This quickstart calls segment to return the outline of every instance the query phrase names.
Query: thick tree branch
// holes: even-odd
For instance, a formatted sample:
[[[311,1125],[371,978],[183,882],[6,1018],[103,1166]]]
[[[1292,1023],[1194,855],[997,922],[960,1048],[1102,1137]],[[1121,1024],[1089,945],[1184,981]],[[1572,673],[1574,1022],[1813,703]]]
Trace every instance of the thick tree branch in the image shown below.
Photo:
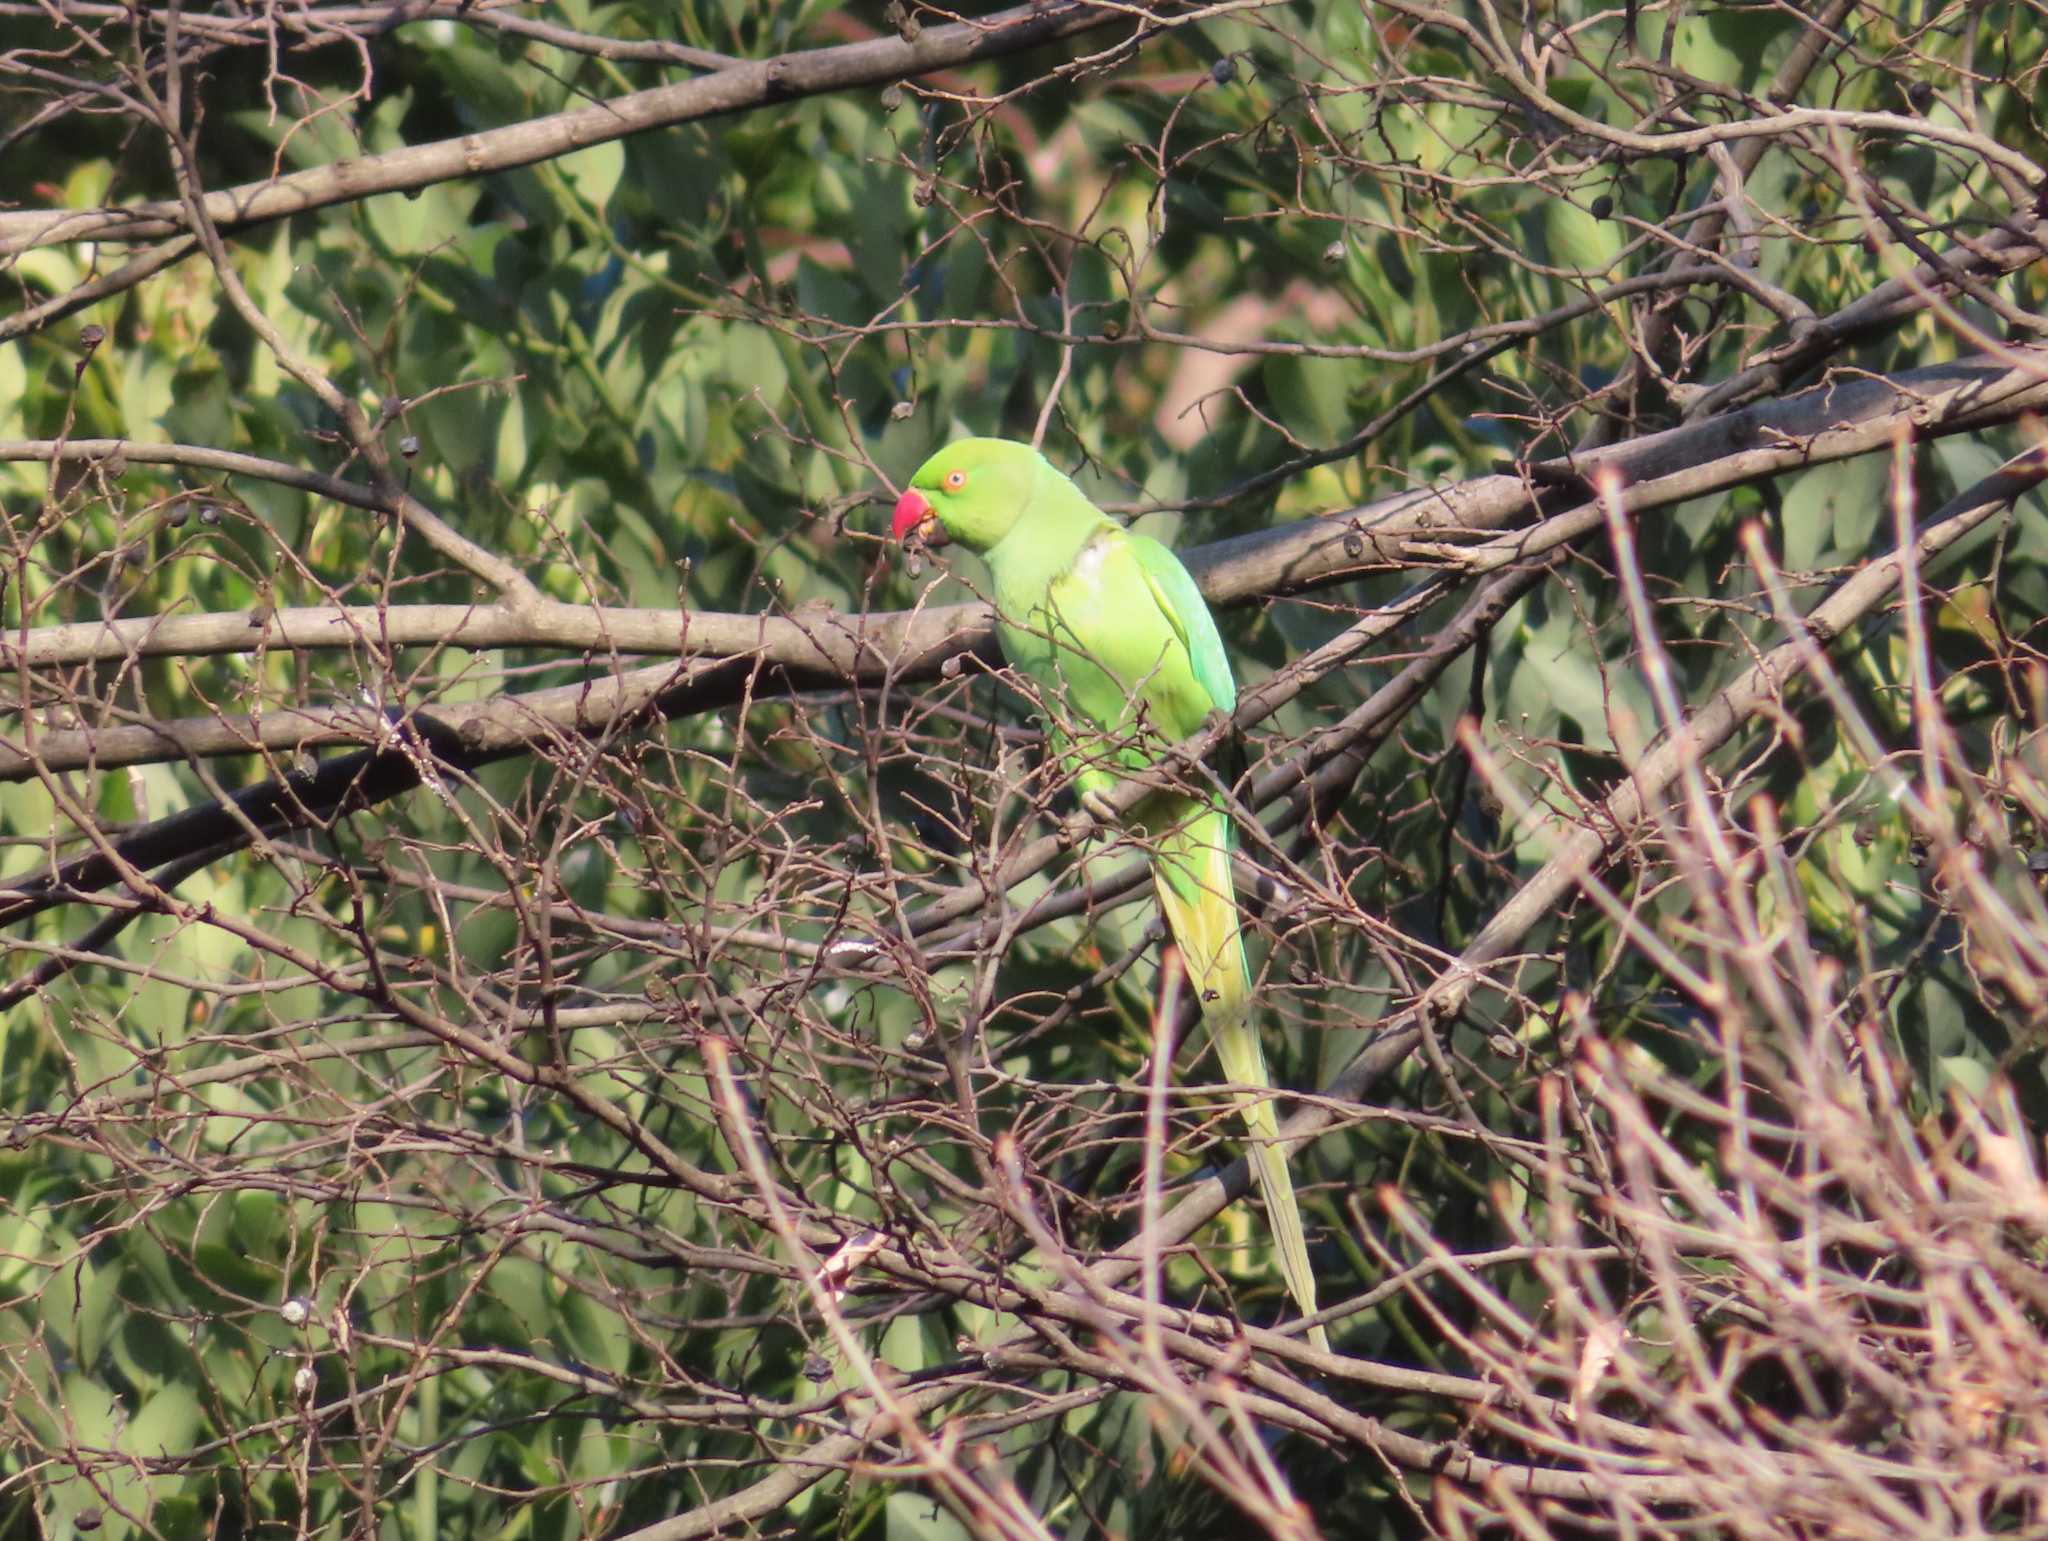
[[[356,646],[364,637],[477,646],[555,645],[608,653],[678,652],[686,661],[480,703],[428,707],[437,726],[476,754],[509,754],[551,735],[609,731],[627,719],[701,711],[777,691],[867,687],[934,678],[949,657],[991,647],[992,617],[985,605],[953,606],[865,616],[828,611],[771,616],[588,609],[547,601],[525,617],[488,607],[279,612],[269,634],[244,616],[77,623],[0,640],[0,664],[70,663],[179,653],[177,639],[224,644],[239,625],[246,645]],[[1770,476],[1881,450],[1902,420],[1926,438],[1981,429],[2048,406],[2048,349],[2026,348],[2005,359],[1975,359],[1887,376],[1852,375],[1793,397],[1538,468],[1545,483],[1617,474],[1638,513]],[[1497,475],[1381,501],[1353,511],[1228,539],[1184,554],[1206,595],[1220,606],[1303,592],[1419,558],[1485,570],[1587,534],[1602,518],[1597,501],[1582,502],[1568,520],[1544,524],[1538,537],[1500,536],[1468,554],[1453,541],[1500,528],[1537,506],[1557,507],[1558,491],[1534,492],[1528,477]],[[376,723],[359,708],[285,709],[256,719],[228,717],[57,730],[0,738],[0,780],[19,779],[34,770],[103,769],[183,758],[362,743],[376,735]],[[0,446],[0,453],[102,457],[121,449],[119,440],[87,445]]]

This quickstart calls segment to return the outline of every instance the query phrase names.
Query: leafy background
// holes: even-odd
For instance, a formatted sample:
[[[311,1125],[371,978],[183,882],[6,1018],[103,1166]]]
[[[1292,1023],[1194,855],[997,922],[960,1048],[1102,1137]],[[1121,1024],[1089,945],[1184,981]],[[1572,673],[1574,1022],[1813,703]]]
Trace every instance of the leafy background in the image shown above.
[[[159,872],[168,900],[117,885],[11,919],[5,977],[0,1273],[10,1535],[685,1535],[723,1521],[816,1535],[1426,1533],[1600,1522],[1801,1535],[1899,1523],[2020,1533],[2039,1520],[2042,1198],[2039,670],[2048,526],[2032,492],[1944,554],[1918,609],[1879,607],[1837,648],[1827,686],[1777,699],[1705,762],[1705,802],[1660,804],[1601,880],[1523,927],[1506,963],[1296,1158],[1324,1290],[1357,1375],[1095,1354],[1080,1328],[1008,1358],[981,1351],[1035,1313],[987,1308],[992,1279],[1049,1291],[1067,1277],[1029,1238],[993,1141],[1014,1136],[1045,1222],[1084,1260],[1131,1235],[1157,984],[1151,910],[1098,890],[1049,921],[1017,917],[1118,871],[1117,849],[1051,864],[918,948],[903,923],[1070,811],[1012,682],[930,656],[827,681],[731,653],[695,709],[562,731]],[[271,610],[511,603],[394,508],[407,495],[565,607],[784,618],[827,633],[978,597],[971,562],[912,572],[884,537],[892,489],[958,433],[1033,435],[1104,504],[1227,573],[1239,536],[1370,516],[1388,498],[1640,439],[1897,275],[2031,225],[2045,21],[2034,5],[1842,6],[1794,96],[1840,120],[1774,131],[1745,171],[1626,139],[1751,119],[1812,37],[1795,10],[1740,4],[1424,8],[1328,2],[1118,11],[1077,37],[883,83],[780,97],[521,165],[255,224],[94,304],[36,313],[126,259],[112,242],[10,245],[0,393],[8,641],[117,617],[248,616],[228,645],[9,669],[0,874],[14,882],[163,819],[353,754],[423,763],[405,718],[620,674],[651,661],[640,646],[280,641]],[[1889,544],[1900,503],[1930,511],[2035,442],[2015,411],[1913,448],[1903,482],[1882,452],[1656,504],[1628,563],[1601,531],[1572,545],[1378,736],[1347,795],[1246,853],[1283,887],[1264,906],[1266,1048],[1281,1085],[1328,1086],[1544,869],[1561,828],[1626,781],[1660,722],[1652,665],[1699,707],[1787,634],[1743,532],[1758,530],[1801,608]],[[284,19],[192,8],[177,58],[193,176],[216,190],[529,122],[699,72],[643,43],[760,60],[948,24],[875,6],[569,3],[425,10],[385,24],[321,4]],[[177,195],[162,16],[1,4],[10,209],[93,209]],[[1377,548],[1309,585],[1254,582],[1218,613],[1242,681],[1258,683],[1436,580],[1442,597],[1248,731],[1255,774],[1352,712],[1447,624],[1474,580],[1451,555]],[[1804,356],[1773,391],[2032,349],[2041,268],[2017,261]],[[949,1385],[942,1470],[883,1422],[776,1235],[748,1148],[825,1244],[872,1226],[893,1249],[847,1296],[863,1352],[914,1387]],[[334,714],[302,748],[71,766],[41,758],[39,734],[181,720],[260,721],[299,706]],[[1235,1204],[1168,1260],[1168,1298],[1261,1326],[1289,1315],[1257,1213]],[[260,476],[49,445],[112,438],[234,451],[375,488],[369,508]],[[1213,1100],[1175,1095],[1169,1199],[1235,1154]],[[1451,1455],[1593,1480],[1516,1501]],[[1711,1245],[1713,1195],[1808,1263]],[[1786,1315],[1774,1267],[1843,1293],[1838,1314]],[[1784,1486],[1737,1503],[1739,1462],[1768,1459]],[[1633,1499],[1610,1470],[1681,1484]],[[1820,1125],[1861,1108],[1864,1146]]]

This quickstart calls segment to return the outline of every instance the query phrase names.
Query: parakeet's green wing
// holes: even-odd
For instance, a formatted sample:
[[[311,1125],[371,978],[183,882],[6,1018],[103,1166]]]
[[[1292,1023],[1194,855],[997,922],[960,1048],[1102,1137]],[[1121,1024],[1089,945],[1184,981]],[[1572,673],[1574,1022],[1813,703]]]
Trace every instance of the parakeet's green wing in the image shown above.
[[[1226,652],[1212,613],[1187,569],[1170,549],[1151,537],[1133,534],[1128,539],[1156,600],[1184,643],[1195,678],[1210,695],[1214,707],[1227,712],[1235,710],[1236,690]]]

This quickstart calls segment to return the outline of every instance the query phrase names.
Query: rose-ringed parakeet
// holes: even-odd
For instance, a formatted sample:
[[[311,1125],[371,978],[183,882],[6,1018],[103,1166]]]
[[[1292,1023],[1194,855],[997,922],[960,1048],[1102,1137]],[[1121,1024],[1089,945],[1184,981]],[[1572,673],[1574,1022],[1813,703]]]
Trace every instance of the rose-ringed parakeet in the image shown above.
[[[1236,689],[1217,626],[1191,576],[1169,548],[1117,525],[1036,450],[1021,443],[967,438],[926,460],[894,509],[893,536],[962,544],[985,559],[993,581],[1000,641],[1009,663],[1039,685],[1056,749],[1063,753],[1085,802],[1202,728],[1211,712],[1234,710]],[[1270,1085],[1252,1009],[1251,982],[1232,881],[1230,819],[1215,795],[1163,792],[1142,802],[1130,817],[1152,850],[1154,885],[1229,1082],[1246,1088]],[[1316,1312],[1315,1285],[1272,1099],[1245,1093],[1239,1100],[1286,1280],[1303,1312]],[[1308,1335],[1317,1348],[1327,1348],[1326,1334],[1317,1326]]]

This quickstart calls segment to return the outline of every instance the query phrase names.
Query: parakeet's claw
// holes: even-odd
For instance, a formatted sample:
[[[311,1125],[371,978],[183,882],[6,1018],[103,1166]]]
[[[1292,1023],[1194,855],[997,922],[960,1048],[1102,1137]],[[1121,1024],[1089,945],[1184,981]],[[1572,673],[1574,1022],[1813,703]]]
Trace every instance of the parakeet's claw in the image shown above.
[[[1102,824],[1114,824],[1120,822],[1121,815],[1116,810],[1105,792],[1095,787],[1084,787],[1078,791],[1078,801],[1084,812]]]

